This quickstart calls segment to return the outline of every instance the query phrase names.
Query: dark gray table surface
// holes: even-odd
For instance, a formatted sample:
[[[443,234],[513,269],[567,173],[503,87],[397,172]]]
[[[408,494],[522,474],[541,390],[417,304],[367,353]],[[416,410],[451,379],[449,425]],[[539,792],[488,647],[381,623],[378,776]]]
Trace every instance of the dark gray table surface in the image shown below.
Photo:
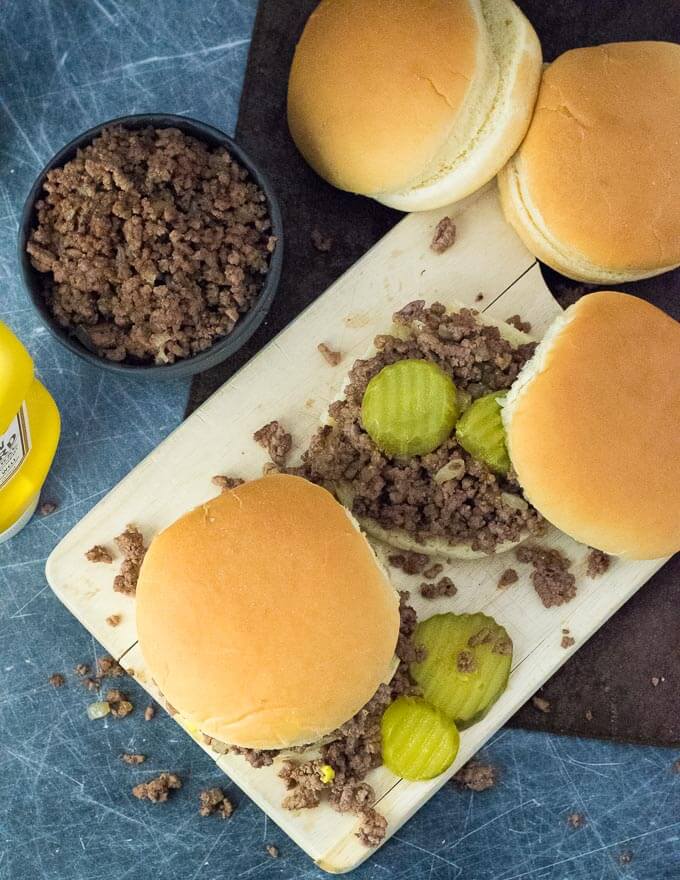
[[[170,719],[161,713],[151,723],[141,720],[142,693],[129,686],[137,711],[122,721],[88,722],[84,712],[90,697],[69,673],[76,662],[92,662],[99,647],[52,595],[44,580],[44,559],[65,532],[135,464],[181,421],[188,392],[187,383],[153,384],[113,379],[64,352],[40,327],[20,287],[15,252],[17,220],[25,194],[43,162],[74,134],[98,122],[125,113],[159,110],[189,114],[232,131],[256,2],[243,0],[3,0],[0,17],[0,318],[16,330],[35,356],[40,375],[53,392],[64,416],[64,436],[45,494],[60,504],[52,516],[36,519],[18,538],[0,547],[0,880],[139,880],[243,878],[316,878],[325,876],[228,781]],[[677,753],[667,749],[619,745],[503,729],[483,753],[502,770],[497,789],[477,795],[447,787],[354,876],[362,878],[501,880],[616,880],[676,880],[680,875],[680,776],[670,772]],[[130,796],[131,785],[161,770],[175,770],[185,777],[185,788],[165,805],[142,804]],[[202,787],[222,782],[239,806],[229,822],[197,817],[197,793]],[[118,756],[128,749],[150,755],[146,765],[124,767]],[[571,812],[582,812],[588,821],[579,831],[570,830],[565,819]],[[55,670],[67,673],[67,686],[54,690],[46,680]],[[263,850],[270,841],[280,848],[281,858],[274,861]],[[618,861],[624,849],[634,853],[629,865]]]

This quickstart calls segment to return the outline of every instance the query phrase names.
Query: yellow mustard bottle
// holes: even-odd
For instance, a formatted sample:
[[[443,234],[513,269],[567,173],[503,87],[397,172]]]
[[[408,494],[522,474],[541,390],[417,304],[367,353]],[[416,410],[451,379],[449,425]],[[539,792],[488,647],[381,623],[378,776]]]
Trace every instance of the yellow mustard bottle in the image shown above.
[[[27,350],[9,328],[0,321],[0,543],[12,537],[29,521],[36,509],[41,489],[46,478],[57,447],[60,431],[60,417],[55,402],[43,385],[35,378],[33,362]]]

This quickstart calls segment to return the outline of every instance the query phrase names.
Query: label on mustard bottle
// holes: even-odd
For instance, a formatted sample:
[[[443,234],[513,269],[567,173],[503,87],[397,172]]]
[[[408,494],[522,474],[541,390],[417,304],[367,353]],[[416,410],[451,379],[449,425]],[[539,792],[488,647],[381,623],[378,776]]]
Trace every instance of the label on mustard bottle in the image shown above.
[[[10,423],[6,431],[0,435],[0,490],[15,475],[29,454],[31,447],[31,440],[29,423],[26,404],[23,403],[17,414]]]

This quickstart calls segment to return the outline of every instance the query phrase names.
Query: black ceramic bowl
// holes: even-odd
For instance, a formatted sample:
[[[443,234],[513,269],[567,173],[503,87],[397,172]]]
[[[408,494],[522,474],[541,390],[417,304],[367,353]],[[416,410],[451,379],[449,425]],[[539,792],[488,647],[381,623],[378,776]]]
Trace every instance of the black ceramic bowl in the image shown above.
[[[89,129],[61,149],[47,164],[33,184],[24,206],[20,223],[18,247],[21,270],[26,290],[43,323],[62,344],[75,354],[88,362],[111,372],[135,377],[182,378],[201,372],[222,362],[239,350],[255,332],[269,311],[279,283],[283,258],[283,233],[280,209],[268,178],[249,155],[228,136],[216,128],[186,117],[167,114],[140,114],[113,119]],[[41,197],[44,179],[49,171],[62,166],[75,156],[77,149],[88,145],[106,127],[114,124],[133,129],[151,126],[158,128],[176,128],[212,147],[223,146],[246,169],[265,194],[273,233],[278,239],[263,286],[253,306],[239,320],[231,333],[216,342],[206,351],[167,365],[140,365],[110,361],[89,350],[69,331],[58,324],[48,308],[43,295],[44,275],[33,268],[26,250],[27,241],[36,223],[35,204]]]

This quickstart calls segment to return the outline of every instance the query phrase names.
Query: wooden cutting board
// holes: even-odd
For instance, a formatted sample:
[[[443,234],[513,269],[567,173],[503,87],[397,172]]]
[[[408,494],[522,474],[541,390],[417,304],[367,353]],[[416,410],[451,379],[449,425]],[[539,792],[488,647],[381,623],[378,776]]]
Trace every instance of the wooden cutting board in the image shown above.
[[[390,327],[391,314],[414,297],[451,303],[462,300],[501,320],[520,312],[540,337],[560,309],[544,283],[537,263],[503,219],[494,186],[453,209],[409,216],[399,224],[192,415],[113,490],[60,543],[47,562],[47,579],[59,598],[112,655],[116,656],[142,686],[161,702],[137,645],[133,600],[112,591],[113,567],[88,563],[83,554],[96,543],[108,544],[131,522],[148,538],[185,512],[216,493],[210,477],[218,472],[249,478],[259,476],[267,455],[252,441],[252,433],[271,419],[280,419],[293,433],[298,454],[318,427],[320,414],[337,394],[351,363],[365,352],[374,336]],[[507,628],[515,647],[509,687],[483,720],[462,733],[459,757],[449,772],[430,782],[412,783],[399,779],[382,767],[368,777],[378,796],[378,807],[388,819],[390,836],[658,569],[662,561],[615,562],[605,576],[593,581],[585,576],[585,548],[553,529],[543,542],[561,548],[573,562],[578,586],[576,598],[560,608],[545,609],[531,587],[526,569],[520,565],[520,582],[506,591],[496,588],[500,574],[513,559],[501,556],[448,565],[445,571],[459,587],[457,596],[429,603],[414,592],[412,600],[421,618],[445,610],[487,612]],[[283,787],[276,766],[255,770],[237,756],[219,756],[203,745],[225,772],[326,871],[343,872],[352,869],[371,853],[356,840],[355,817],[335,813],[327,806],[294,814],[280,808]],[[440,256],[428,248],[435,225],[446,212],[455,217],[458,233],[456,245]],[[343,353],[343,363],[332,369],[315,349],[322,341]],[[396,587],[416,589],[419,580],[393,571]],[[568,651],[559,645],[565,626],[577,641]],[[115,629],[105,624],[106,616],[122,612],[122,621]],[[384,557],[387,549],[376,544],[377,552]]]
[[[333,189],[316,176],[302,160],[288,134],[285,115],[287,75],[296,39],[317,0],[261,0],[253,36],[237,126],[237,139],[258,158],[274,182],[282,206],[286,236],[286,256],[279,294],[267,321],[234,360],[194,379],[189,411],[202,402],[404,216],[373,201]],[[661,744],[680,744],[680,713],[676,707],[680,681],[680,652],[676,635],[680,628],[680,553],[548,683],[542,693],[551,703],[551,713],[543,714],[527,704],[508,723],[532,729]],[[680,41],[680,0],[573,0],[563,3],[547,3],[543,0],[519,0],[519,5],[534,24],[548,61],[572,47],[619,40],[650,39]],[[648,300],[680,320],[680,269],[623,288]],[[542,265],[541,272],[562,306],[593,288],[572,282]],[[319,252],[311,245],[311,233],[316,227],[334,240],[329,252]],[[655,688],[651,680],[665,679]],[[494,259],[491,251],[483,259]]]

